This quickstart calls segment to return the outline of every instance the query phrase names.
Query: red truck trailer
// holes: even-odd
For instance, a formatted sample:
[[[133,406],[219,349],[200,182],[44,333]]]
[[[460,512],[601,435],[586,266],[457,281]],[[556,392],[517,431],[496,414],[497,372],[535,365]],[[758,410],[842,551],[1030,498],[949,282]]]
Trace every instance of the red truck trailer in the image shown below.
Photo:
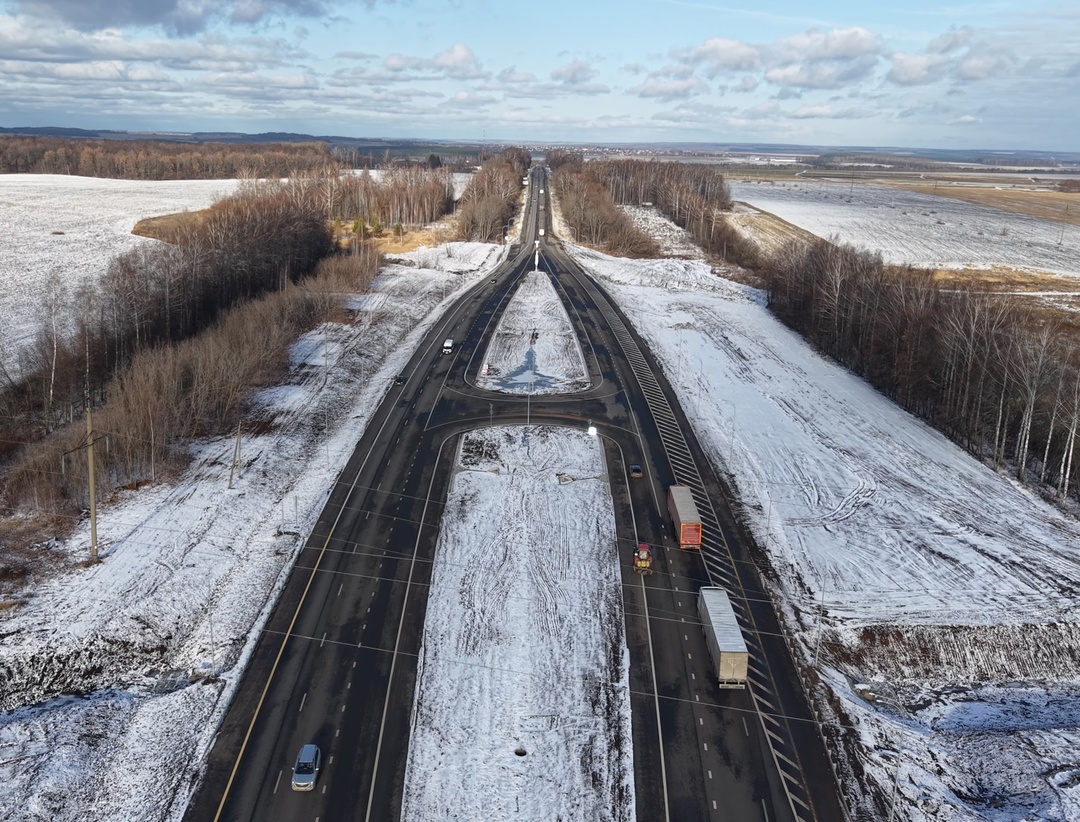
[[[668,490],[668,510],[675,529],[675,535],[681,549],[700,549],[702,540],[702,525],[689,487],[681,485],[671,485]]]

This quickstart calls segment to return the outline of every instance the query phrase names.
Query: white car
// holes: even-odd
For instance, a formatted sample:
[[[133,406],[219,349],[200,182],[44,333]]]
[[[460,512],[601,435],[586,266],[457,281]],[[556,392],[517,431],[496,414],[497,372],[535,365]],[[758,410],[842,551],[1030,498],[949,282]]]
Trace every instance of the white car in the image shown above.
[[[310,791],[314,789],[321,763],[320,749],[315,744],[306,744],[300,750],[293,771],[291,786],[294,791]]]

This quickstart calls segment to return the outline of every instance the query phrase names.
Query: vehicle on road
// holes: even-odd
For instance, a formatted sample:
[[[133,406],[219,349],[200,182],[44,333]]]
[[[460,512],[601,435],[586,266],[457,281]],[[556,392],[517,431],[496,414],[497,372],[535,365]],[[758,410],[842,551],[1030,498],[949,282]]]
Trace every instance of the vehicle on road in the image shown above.
[[[629,464],[629,476],[632,478],[641,478],[643,475],[643,471],[641,465],[637,464]]]
[[[443,342],[442,353],[444,354],[448,354],[452,353],[454,344],[454,340],[452,338],[448,338]]]
[[[314,789],[321,763],[321,755],[320,750],[315,744],[305,744],[299,751],[293,770],[291,786],[294,791],[310,791]]]
[[[690,487],[676,484],[669,487],[668,494],[668,510],[675,529],[675,535],[681,549],[700,549],[702,541],[702,525]]]
[[[395,378],[395,384],[400,385],[404,385],[407,381],[407,375],[403,374],[398,374]]]
[[[648,575],[652,573],[652,552],[650,546],[644,543],[640,543],[635,550],[633,559],[634,571],[641,575]]]
[[[705,587],[699,589],[698,610],[713,666],[713,671],[721,688],[743,689],[746,685],[748,666],[748,651],[735,614],[726,590],[720,587]]]

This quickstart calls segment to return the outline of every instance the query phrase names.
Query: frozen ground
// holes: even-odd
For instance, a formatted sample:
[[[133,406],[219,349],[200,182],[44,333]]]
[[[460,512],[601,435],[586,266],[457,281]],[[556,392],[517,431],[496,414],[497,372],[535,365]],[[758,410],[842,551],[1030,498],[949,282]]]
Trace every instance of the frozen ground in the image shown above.
[[[775,215],[818,236],[832,238],[881,254],[886,262],[931,267],[1000,265],[1080,276],[1080,228],[948,198],[866,184],[854,185],[815,180],[746,182],[729,180],[732,198]]]
[[[589,382],[580,345],[549,276],[540,270],[526,275],[504,312],[485,356],[476,385],[484,389],[520,394],[541,394],[566,393],[588,389]]]
[[[830,722],[858,736],[865,748],[860,784],[876,783],[884,797],[897,796],[897,819],[941,822],[1078,820],[1080,685],[1073,593],[1078,589],[1077,524],[971,459],[913,418],[885,403],[860,381],[819,357],[767,313],[759,292],[720,280],[698,260],[626,261],[579,250],[580,259],[611,289],[661,360],[713,461],[731,476],[742,512],[773,561],[779,605],[805,658],[812,656],[821,620],[823,676],[840,706]],[[484,274],[500,247],[455,245],[451,253],[424,249],[387,268],[374,294],[356,302],[357,324],[326,328],[334,377],[322,387],[323,331],[307,335],[297,347],[293,380],[262,397],[268,411],[282,410],[281,426],[269,436],[244,440],[245,472],[232,491],[226,490],[229,441],[202,444],[196,468],[174,487],[148,489],[103,507],[99,529],[106,546],[103,566],[71,571],[21,608],[0,616],[0,697],[16,708],[0,716],[0,805],[16,820],[98,820],[177,819],[248,647],[250,628],[261,616],[372,408],[411,352],[424,323],[432,322],[453,293]],[[853,682],[867,682],[879,696],[872,704],[854,695]],[[88,541],[82,531],[60,550],[74,556]],[[447,275],[447,265],[474,266],[467,274]],[[863,803],[864,818],[887,818]],[[568,512],[566,528],[584,527]]]
[[[0,364],[16,370],[19,350],[28,344],[42,320],[46,294],[60,289],[70,299],[82,284],[100,279],[114,256],[131,248],[158,241],[131,235],[131,230],[141,218],[204,208],[235,190],[236,180],[156,181],[131,181],[59,175],[0,174],[0,224],[5,232],[0,251]]]
[[[440,532],[427,609],[411,734],[402,819],[417,822],[440,820],[631,820],[635,818],[629,703],[628,658],[624,634],[613,506],[599,442],[581,430],[534,426],[487,428],[464,437]]]
[[[1080,591],[1080,524],[977,462],[941,436],[888,402],[861,381],[817,355],[766,311],[762,293],[719,279],[702,262],[619,260],[578,248],[575,256],[611,290],[661,361],[712,460],[732,479],[743,514],[769,555],[777,580],[777,595],[805,659],[812,658],[822,615],[825,679],[843,708],[835,719],[864,741],[869,775],[887,798],[896,784],[899,820],[1074,820],[1080,791],[1075,751],[1080,713],[1080,619],[1075,592]],[[855,695],[851,683],[868,680],[880,698],[872,705]]]
[[[228,490],[231,438],[199,444],[193,468],[174,485],[146,489],[99,508],[98,532],[104,562],[91,569],[76,567],[41,587],[25,605],[2,612],[0,667],[0,800],[5,820],[80,820],[120,821],[177,819],[182,813],[202,756],[206,752],[272,599],[375,406],[431,324],[461,291],[484,277],[506,254],[500,245],[459,243],[409,253],[384,268],[371,294],[353,300],[354,323],[320,327],[297,342],[290,381],[259,395],[256,413],[277,417],[274,431],[242,440],[243,473]],[[58,550],[76,559],[89,541],[84,527]],[[330,380],[322,378],[328,360]]]

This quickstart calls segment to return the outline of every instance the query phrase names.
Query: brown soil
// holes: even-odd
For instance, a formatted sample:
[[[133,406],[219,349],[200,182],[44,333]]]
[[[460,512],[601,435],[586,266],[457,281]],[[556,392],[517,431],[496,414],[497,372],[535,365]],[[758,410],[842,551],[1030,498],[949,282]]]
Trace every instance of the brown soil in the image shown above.
[[[204,211],[196,211],[194,212],[181,212],[143,219],[136,223],[131,233],[138,236],[147,237],[165,242],[173,242],[181,228],[192,223],[198,224]]]
[[[1039,218],[1080,226],[1080,195],[1045,189],[1039,189],[1003,184],[992,186],[950,182],[944,185],[929,179],[921,183],[903,183],[886,180],[875,181],[895,188],[938,196],[948,197]]]

